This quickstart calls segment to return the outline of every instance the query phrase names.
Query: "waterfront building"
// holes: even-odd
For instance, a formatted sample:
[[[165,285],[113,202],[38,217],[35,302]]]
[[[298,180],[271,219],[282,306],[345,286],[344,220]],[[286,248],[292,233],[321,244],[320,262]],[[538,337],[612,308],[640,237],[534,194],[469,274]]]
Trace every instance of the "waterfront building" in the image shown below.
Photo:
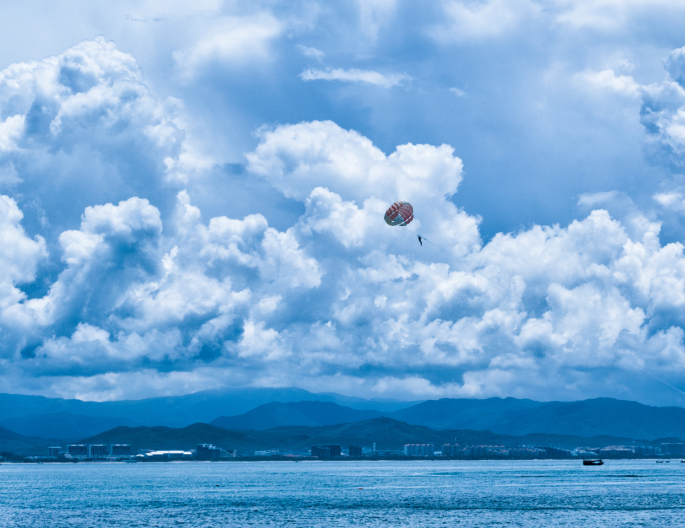
[[[88,445],[82,444],[71,444],[67,446],[67,453],[71,456],[75,458],[86,458],[89,456],[88,449]]]
[[[442,456],[447,457],[456,457],[463,456],[463,447],[456,443],[452,444],[447,443],[442,445]]]
[[[280,456],[284,454],[280,452],[280,451],[276,449],[271,449],[273,450],[263,450],[255,451],[254,455],[257,456]]]
[[[109,455],[109,446],[102,444],[90,444],[88,447],[88,454],[90,458],[107,458]]]
[[[150,451],[141,456],[146,461],[160,461],[183,460],[191,460],[194,454],[190,451],[174,450],[167,451]]]
[[[685,444],[681,443],[662,443],[660,447],[662,454],[670,454],[681,455],[685,454]]]
[[[546,456],[546,450],[534,447],[521,446],[509,449],[509,456],[513,457],[532,458],[540,458]]]
[[[640,455],[646,456],[660,454],[662,449],[651,446],[639,445],[632,447],[633,453]]]
[[[320,459],[329,459],[341,456],[342,452],[342,445],[323,445],[321,446],[312,446],[311,451],[311,456],[316,457]]]
[[[405,444],[404,449],[404,453],[406,456],[410,456],[425,457],[429,456],[431,457],[435,455],[435,446],[431,442],[426,444]]]
[[[377,458],[398,457],[402,457],[406,456],[403,450],[390,450],[377,449],[364,452],[363,455],[366,458]]]
[[[121,458],[130,457],[132,453],[130,444],[112,444],[110,452],[113,457],[117,458]]]
[[[48,447],[48,456],[54,457],[58,457],[62,450],[61,446],[50,446],[52,447]]]
[[[350,457],[361,457],[363,452],[363,450],[361,446],[360,446],[353,445],[349,446],[348,451]]]
[[[599,456],[606,458],[628,458],[633,456],[634,454],[632,447],[628,447],[620,445],[614,445],[612,446],[607,446],[599,450]]]
[[[221,449],[210,444],[198,444],[196,450],[196,456],[198,460],[218,460],[221,456]]]
[[[569,450],[553,447],[541,447],[545,450],[546,454],[549,458],[568,458],[572,456],[571,451]]]

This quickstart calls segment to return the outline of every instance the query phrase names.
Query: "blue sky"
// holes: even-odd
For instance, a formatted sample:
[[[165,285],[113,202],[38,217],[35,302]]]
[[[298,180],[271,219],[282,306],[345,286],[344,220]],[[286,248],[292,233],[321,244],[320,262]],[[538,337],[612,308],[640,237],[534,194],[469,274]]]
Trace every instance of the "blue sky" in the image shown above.
[[[368,397],[407,398],[516,396],[545,400],[608,396],[659,404],[685,404],[681,395],[652,376],[685,390],[685,268],[682,219],[685,212],[685,76],[684,5],[672,0],[507,0],[411,2],[388,0],[334,2],[122,1],[102,5],[75,0],[5,6],[0,21],[0,360],[1,391],[101,400],[178,394],[228,386],[292,386]],[[416,220],[408,229],[386,227],[382,212],[397,199],[415,205]],[[419,246],[413,232],[420,232],[436,245]]]

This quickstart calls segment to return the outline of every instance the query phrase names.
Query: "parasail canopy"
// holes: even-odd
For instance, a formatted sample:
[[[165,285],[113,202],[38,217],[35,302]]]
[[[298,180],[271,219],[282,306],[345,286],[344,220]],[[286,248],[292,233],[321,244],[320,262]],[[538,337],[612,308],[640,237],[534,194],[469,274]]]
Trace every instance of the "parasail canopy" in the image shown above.
[[[411,222],[414,217],[412,205],[408,202],[404,201],[397,201],[387,209],[384,218],[387,224],[391,226],[405,226]]]

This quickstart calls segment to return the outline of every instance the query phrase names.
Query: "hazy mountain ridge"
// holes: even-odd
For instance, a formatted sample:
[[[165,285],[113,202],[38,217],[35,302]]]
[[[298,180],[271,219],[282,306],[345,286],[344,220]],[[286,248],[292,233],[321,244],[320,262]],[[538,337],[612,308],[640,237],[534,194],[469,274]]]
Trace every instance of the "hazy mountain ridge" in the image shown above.
[[[242,429],[263,430],[283,426],[320,426],[341,424],[366,420],[382,416],[382,412],[375,410],[357,410],[330,402],[310,401],[300,402],[273,402],[262,405],[243,414],[229,417],[223,416],[213,420],[210,424],[229,429]]]
[[[25,436],[0,426],[0,452],[9,451],[9,452],[18,451],[23,451],[47,442],[47,439],[36,438]]]
[[[485,429],[502,434],[519,435],[542,433],[590,437],[600,435],[608,435],[620,437],[653,439],[668,437],[685,438],[685,409],[678,407],[653,407],[634,402],[604,398],[599,398],[574,402],[537,402],[525,400],[491,398],[486,400],[450,399],[430,400],[387,415],[393,418],[438,429]]]
[[[127,425],[138,424],[152,426],[182,427],[199,422],[209,423],[218,417],[243,414],[261,405],[276,401],[285,402],[313,401],[342,402],[348,407],[366,409],[372,404],[380,411],[393,411],[399,408],[409,406],[417,402],[376,401],[333,394],[315,394],[302,389],[291,387],[289,388],[247,388],[203,391],[187,395],[134,400],[97,402],[0,393],[0,424],[12,419],[60,413],[66,413],[83,417],[112,418],[130,420],[130,424],[120,424]],[[92,432],[77,431],[70,437],[80,437],[89,436]],[[41,427],[37,424],[30,427]]]
[[[264,449],[305,450],[315,444],[331,444],[371,446],[375,442],[379,449],[401,449],[405,443],[434,443],[438,448],[444,443],[449,443],[515,446],[522,445],[548,445],[570,449],[579,446],[600,447],[617,444],[628,444],[640,442],[629,438],[605,436],[589,438],[576,436],[548,435],[541,434],[521,436],[503,435],[488,431],[446,430],[437,431],[423,426],[412,425],[385,417],[353,423],[316,427],[282,427],[261,431],[235,431],[200,423],[179,429],[164,427],[140,427],[136,428],[120,427],[80,441],[84,443],[130,443],[135,450],[144,448],[165,449],[194,449],[198,443],[208,442],[226,449],[237,449],[244,452]]]
[[[501,434],[520,436],[537,433],[591,437],[604,435],[618,437],[652,439],[668,437],[685,438],[685,409],[678,407],[653,407],[634,402],[602,398],[573,402],[541,402],[511,398],[490,398],[486,399],[451,399],[429,400],[395,412],[377,413],[397,420],[438,430],[486,430]],[[313,404],[309,402],[295,402],[283,403],[274,402],[261,406],[241,415],[217,418],[210,423],[226,428],[262,430],[277,426],[316,425],[330,425],[368,419],[362,412],[334,404]]]
[[[60,412],[10,418],[2,421],[0,425],[22,435],[39,438],[58,438],[68,440],[72,440],[86,436],[94,435],[121,425],[133,427],[141,424],[124,417],[89,416]]]
[[[0,394],[0,425],[26,436],[71,439],[89,437],[119,425],[133,427],[137,425],[182,428],[194,423],[211,423],[228,429],[265,430],[281,426],[324,426],[362,421],[381,416],[436,430],[476,430],[516,436],[538,433],[591,437],[601,435],[616,437],[654,439],[668,437],[685,438],[685,409],[678,407],[653,407],[634,402],[604,398],[572,402],[547,402],[510,398],[429,400],[390,412],[381,408],[374,410],[360,410],[331,401],[336,395],[319,395],[293,388],[281,389],[237,389],[226,391],[206,391],[184,396],[113,402],[88,402],[29,396]],[[376,402],[365,400],[351,402],[365,408],[372,403],[397,408],[398,402]],[[357,399],[340,396],[340,400],[350,401]]]

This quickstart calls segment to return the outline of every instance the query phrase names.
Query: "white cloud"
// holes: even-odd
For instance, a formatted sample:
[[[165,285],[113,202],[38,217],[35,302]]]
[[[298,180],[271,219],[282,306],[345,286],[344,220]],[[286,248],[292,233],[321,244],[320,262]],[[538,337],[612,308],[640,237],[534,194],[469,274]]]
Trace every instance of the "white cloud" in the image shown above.
[[[481,240],[478,219],[453,204],[464,174],[462,162],[450,145],[403,144],[384,152],[367,137],[326,120],[261,128],[244,173],[221,172],[221,177],[266,189],[283,194],[239,215],[230,213],[243,197],[225,193],[219,214],[197,204],[194,185],[182,192],[178,186],[213,168],[212,163],[188,146],[177,100],[161,102],[150,91],[135,60],[102,38],[76,46],[58,57],[11,66],[2,71],[0,95],[0,180],[16,196],[0,198],[0,336],[4,369],[0,380],[17,390],[98,399],[181,393],[229,384],[280,385],[399,397],[512,395],[537,398],[575,398],[598,394],[597,380],[611,377],[612,386],[629,386],[639,365],[660,375],[682,375],[685,368],[685,261],[682,244],[660,242],[660,226],[651,211],[622,219],[598,209],[565,225],[535,225]],[[666,61],[670,79],[650,87],[638,87],[632,78],[612,70],[585,70],[576,78],[590,88],[644,96],[643,118],[653,142],[670,148],[673,163],[681,161],[678,129],[683,98],[678,52]],[[527,4],[463,3],[458,25],[475,20],[470,39],[502,35],[538,12]],[[196,71],[209,61],[263,60],[272,56],[271,44],[283,30],[255,34],[255,48],[214,45],[216,34],[206,34],[206,47],[190,45],[178,54]],[[48,244],[21,223],[32,198],[39,206],[58,192],[58,208],[71,207],[69,227],[57,227]],[[390,203],[405,199],[413,203],[417,219],[406,228],[386,226],[382,214]],[[403,82],[375,72],[327,70],[323,74],[386,86]],[[581,195],[577,204],[593,210],[624,195],[612,191]],[[674,189],[653,196],[665,210],[683,211],[683,194]],[[383,16],[370,15],[369,35],[382,35]],[[273,203],[283,204],[289,215],[279,217]],[[74,189],[86,189],[77,210]],[[116,192],[93,195],[110,183]],[[416,232],[434,243],[417,244]]]
[[[652,148],[653,155],[663,163],[678,167],[685,165],[685,87],[682,83],[682,72],[685,55],[682,48],[670,53],[666,61],[669,78],[662,82],[642,87],[642,98],[641,121],[648,133],[648,146]]]
[[[589,87],[603,89],[607,89],[622,95],[630,97],[639,97],[641,87],[631,76],[625,75],[616,75],[613,70],[604,70],[599,72],[591,71],[587,71],[576,74],[575,79]]]
[[[455,87],[451,87],[450,89],[449,87],[449,91],[454,94],[458,97],[465,97],[467,96],[466,92],[460,89]]]
[[[325,53],[318,49],[301,45],[298,45],[298,47],[304,56],[316,59],[317,61],[321,61],[325,57]]]
[[[361,32],[373,43],[377,40],[380,27],[389,24],[397,7],[397,0],[356,0],[359,9],[360,25]]]
[[[20,138],[24,129],[25,116],[21,115],[15,115],[7,118],[4,122],[0,123],[0,150],[4,151],[16,148],[16,140]]]
[[[174,52],[173,57],[182,76],[187,77],[193,76],[198,69],[214,61],[219,62],[244,64],[248,61],[260,60],[261,61],[271,59],[271,42],[281,34],[284,28],[282,23],[270,13],[263,13],[258,15],[246,17],[238,17],[232,16],[219,18],[209,33],[190,48]]]
[[[654,200],[658,203],[665,209],[680,212],[685,212],[685,196],[679,192],[676,191],[672,192],[658,193],[653,196]]]
[[[671,13],[682,10],[682,3],[675,0],[556,0],[550,3],[552,7],[556,11],[555,16],[556,21],[577,28],[590,28],[605,31],[615,31],[625,26],[628,21],[642,15],[656,12]]]
[[[113,43],[99,36],[96,40],[82,42],[59,55],[42,60],[14,64],[0,72],[0,115],[7,116],[0,124],[0,185],[38,204],[42,227],[47,230],[72,226],[86,206],[96,203],[116,202],[134,195],[142,195],[162,206],[173,198],[176,184],[187,181],[200,170],[206,170],[212,163],[189,147],[184,128],[177,116],[179,102],[172,99],[162,102],[151,93],[135,60],[131,55],[118,50]]]
[[[369,70],[352,69],[346,70],[338,68],[325,70],[315,69],[308,69],[301,73],[300,77],[306,81],[321,80],[351,82],[359,82],[387,88],[404,84],[410,81],[411,77],[406,74],[382,74],[378,72]]]
[[[20,224],[23,215],[14,200],[8,196],[0,195],[0,313],[4,313],[9,308],[26,298],[25,294],[16,286],[35,280],[38,266],[47,256],[45,241],[40,237],[32,239],[27,236]]]
[[[456,0],[443,1],[445,22],[429,30],[429,35],[439,42],[444,43],[483,39],[496,37],[516,28],[523,19],[537,16],[541,10],[539,5],[529,0],[517,0],[513,1],[501,0],[468,1]]]
[[[607,191],[605,192],[599,192],[593,193],[583,194],[579,197],[578,204],[580,206],[588,207],[592,208],[610,202],[615,199],[618,194],[618,191]]]

